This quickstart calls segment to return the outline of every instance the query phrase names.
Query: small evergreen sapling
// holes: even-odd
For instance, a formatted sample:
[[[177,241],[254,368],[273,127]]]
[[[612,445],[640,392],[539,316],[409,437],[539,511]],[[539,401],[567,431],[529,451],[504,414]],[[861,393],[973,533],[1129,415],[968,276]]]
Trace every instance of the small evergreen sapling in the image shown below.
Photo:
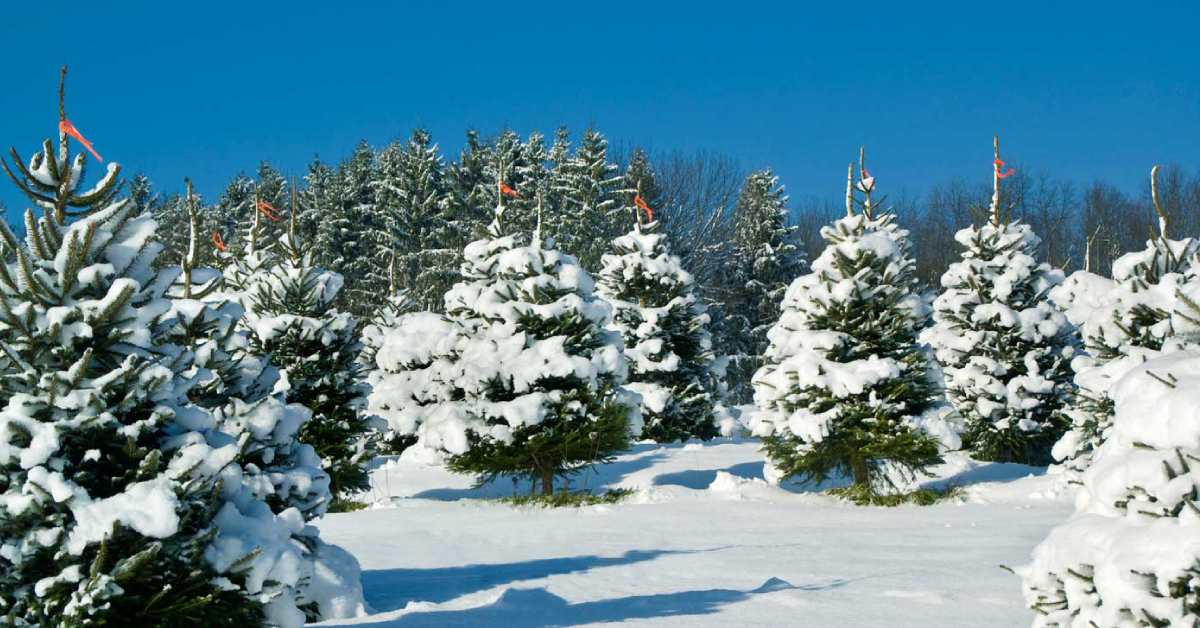
[[[857,187],[864,195],[859,213],[854,212],[853,164],[847,182],[846,217],[821,230],[828,246],[813,263],[811,273],[797,278],[787,290],[780,319],[768,333],[770,344],[764,356],[764,365],[754,376],[755,401],[760,411],[752,429],[762,440],[774,474],[780,478],[794,476],[819,482],[836,473],[850,476],[858,490],[872,492],[891,482],[889,469],[911,476],[941,461],[938,441],[918,426],[921,415],[933,408],[939,395],[925,350],[915,338],[928,313],[919,295],[906,231],[897,226],[893,213],[879,212],[871,197],[875,182],[863,166]]]
[[[631,232],[613,240],[614,253],[604,255],[598,281],[598,292],[614,309],[612,329],[623,338],[630,371],[626,387],[640,394],[643,425],[642,437],[661,442],[685,441],[691,438],[710,439],[718,434],[717,410],[724,393],[724,360],[714,358],[707,309],[699,299],[693,279],[681,266],[679,259],[671,254],[665,235],[658,233],[659,222],[642,223],[642,209],[635,207],[636,221]],[[645,204],[639,192],[635,202]]]
[[[311,445],[320,457],[335,500],[343,501],[369,487],[365,463],[370,451],[371,423],[362,408],[365,394],[356,319],[348,313],[338,311],[334,304],[342,285],[342,276],[316,267],[310,254],[296,237],[296,213],[293,205],[286,236],[280,241],[276,262],[247,286],[245,323],[254,353],[269,356],[282,375],[281,385],[287,401],[305,406],[312,412],[312,418],[304,423],[299,434],[300,441]]]
[[[964,248],[961,261],[952,264],[940,280],[944,291],[934,302],[933,325],[922,333],[922,339],[932,346],[945,377],[946,394],[966,423],[963,443],[977,459],[1043,465],[1050,463],[1050,448],[1065,429],[1061,410],[1072,392],[1070,360],[1074,353],[1073,330],[1064,316],[1047,301],[1047,291],[1063,281],[1063,272],[1033,258],[1040,241],[1028,226],[1002,216],[1001,180],[1013,171],[1004,171],[996,138],[993,195],[987,223],[959,230],[955,238]]]
[[[466,246],[462,281],[446,295],[447,315],[463,331],[449,378],[464,388],[460,410],[424,427],[427,435],[449,453],[448,468],[488,479],[500,476],[527,477],[540,483],[544,494],[553,493],[554,478],[612,458],[613,454],[628,447],[630,434],[640,432],[640,417],[629,393],[620,387],[626,373],[619,336],[604,329],[611,321],[611,308],[593,295],[592,279],[573,258],[554,249],[552,241],[541,238],[540,219],[530,244],[522,244],[520,235],[504,235],[501,229],[505,208],[501,194],[489,237]]]

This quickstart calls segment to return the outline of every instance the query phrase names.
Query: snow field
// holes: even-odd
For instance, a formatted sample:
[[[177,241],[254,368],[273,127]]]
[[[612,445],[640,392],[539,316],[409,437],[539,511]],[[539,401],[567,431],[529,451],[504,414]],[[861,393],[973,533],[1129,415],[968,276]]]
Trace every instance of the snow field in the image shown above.
[[[326,622],[324,626],[547,626],[623,624],[637,626],[1010,626],[1026,624],[1031,618],[1020,597],[1020,580],[999,566],[1027,563],[1032,548],[1072,511],[1070,499],[1057,493],[1058,478],[1041,475],[1043,469],[1012,464],[978,463],[952,453],[926,485],[964,485],[963,499],[928,507],[856,507],[796,485],[771,486],[762,479],[763,459],[755,440],[719,439],[710,443],[662,446],[646,442],[572,483],[579,489],[632,488],[637,492],[624,503],[575,509],[519,508],[482,499],[513,494],[508,480],[473,488],[471,480],[410,457],[385,462],[372,473],[373,509],[328,516],[319,522],[322,538],[351,552],[362,563],[364,593],[375,614],[357,619]]]

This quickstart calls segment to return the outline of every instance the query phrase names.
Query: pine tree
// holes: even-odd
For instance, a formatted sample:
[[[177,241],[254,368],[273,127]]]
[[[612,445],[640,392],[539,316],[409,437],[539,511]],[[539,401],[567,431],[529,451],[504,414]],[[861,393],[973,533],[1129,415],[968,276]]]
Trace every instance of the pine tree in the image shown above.
[[[319,225],[316,247],[326,258],[326,268],[349,280],[339,299],[339,306],[357,315],[369,314],[386,288],[386,264],[392,249],[385,225],[384,212],[376,203],[373,183],[377,177],[376,152],[363,140],[339,169],[337,178],[339,206]]]
[[[260,530],[257,540],[263,547],[276,546],[277,561],[289,564],[290,581],[272,577],[262,595],[275,597],[273,615],[282,615],[299,622],[356,616],[364,613],[358,563],[342,549],[322,542],[314,526],[295,525],[321,517],[332,506],[331,479],[314,447],[301,441],[302,432],[311,429],[313,412],[302,404],[286,404],[280,389],[290,388],[286,376],[268,358],[245,323],[246,308],[254,305],[256,295],[270,287],[273,272],[282,263],[274,242],[264,242],[265,224],[279,218],[272,205],[258,205],[257,219],[244,234],[243,257],[235,258],[223,250],[216,253],[228,261],[225,274],[197,266],[199,216],[189,182],[187,191],[190,241],[172,288],[176,323],[173,338],[191,349],[196,358],[191,396],[198,405],[212,410],[215,420],[209,440],[222,447],[231,441],[238,443],[241,478],[224,477],[226,499],[242,516],[256,521],[245,529]],[[284,250],[295,237],[297,211],[293,200],[288,239],[280,243]],[[288,198],[297,199],[294,189]],[[245,526],[235,519],[234,527]]]
[[[269,356],[282,373],[287,401],[307,407],[313,414],[298,433],[300,441],[312,446],[320,458],[336,503],[347,501],[351,496],[368,488],[368,476],[364,465],[370,451],[368,435],[372,428],[362,409],[365,393],[359,356],[362,349],[357,337],[358,323],[352,315],[337,310],[334,304],[342,285],[342,276],[316,267],[311,254],[296,237],[296,220],[289,219],[288,232],[280,242],[275,262],[247,288],[244,324],[250,332],[253,352]]]
[[[1112,263],[1112,280],[1079,270],[1050,292],[1050,298],[1078,328],[1087,352],[1072,362],[1077,390],[1072,402],[1065,412],[1071,427],[1053,447],[1052,457],[1063,465],[1068,481],[1078,482],[1111,430],[1115,407],[1107,392],[1125,373],[1161,352],[1175,333],[1172,314],[1181,307],[1178,297],[1179,290],[1194,283],[1200,264],[1200,242],[1193,238],[1175,240],[1168,237],[1168,215],[1158,197],[1156,165],[1151,172],[1151,196],[1159,221],[1144,249],[1123,255]]]
[[[1015,570],[1022,577],[1025,599],[1034,612],[1034,627],[1096,626],[1200,626],[1200,547],[1197,543],[1196,513],[1200,502],[1200,417],[1196,410],[1200,402],[1200,353],[1195,345],[1176,347],[1128,371],[1108,392],[1117,410],[1109,432],[1097,450],[1094,463],[1083,472],[1074,515],[1055,529],[1034,549],[1031,564]]]
[[[896,224],[894,214],[879,211],[872,199],[874,181],[860,165],[861,212],[854,212],[853,164],[847,182],[847,216],[821,230],[828,246],[813,263],[812,272],[796,279],[787,290],[780,319],[767,334],[770,341],[762,367],[753,378],[755,401],[761,412],[753,426],[778,477],[794,477],[821,482],[834,473],[851,476],[856,489],[869,494],[890,483],[890,469],[911,476],[941,461],[938,441],[913,424],[915,419],[933,407],[938,395],[926,354],[916,337],[927,316],[917,286],[907,233]]]
[[[598,294],[614,307],[613,330],[622,335],[630,372],[626,387],[640,394],[643,425],[642,437],[661,442],[685,441],[691,438],[710,439],[718,434],[716,408],[721,403],[724,390],[724,361],[714,358],[707,309],[696,293],[694,281],[671,252],[656,220],[643,226],[640,209],[634,230],[612,241],[614,252],[603,257],[603,266],[598,279]]]
[[[964,248],[962,260],[951,265],[940,281],[945,291],[934,302],[933,324],[921,337],[932,346],[945,376],[947,395],[967,424],[962,443],[977,459],[1043,465],[1050,463],[1050,449],[1065,428],[1061,411],[1072,390],[1070,360],[1074,352],[1072,330],[1064,315],[1047,302],[1046,291],[1063,281],[1063,272],[1033,258],[1041,242],[1028,225],[1004,218],[1001,203],[1001,179],[1013,171],[1002,171],[997,139],[991,204],[988,223],[959,230],[955,238]]]
[[[423,425],[432,445],[448,451],[447,466],[454,471],[476,474],[486,479],[502,476],[526,477],[540,482],[544,494],[553,493],[554,478],[605,460],[628,446],[631,431],[641,431],[636,408],[620,385],[626,373],[618,336],[604,329],[611,321],[611,309],[593,296],[591,279],[572,257],[559,252],[536,228],[531,243],[523,244],[519,234],[503,234],[504,201],[498,205],[490,236],[466,246],[462,281],[445,296],[448,317],[463,331],[452,372],[443,376],[463,388],[463,403],[450,407],[440,423]]]
[[[137,214],[128,199],[116,200],[120,167],[113,163],[91,188],[84,188],[86,155],[69,152],[68,135],[82,138],[66,118],[63,91],[59,91],[60,136],[57,148],[48,139],[26,166],[17,155],[12,167],[4,160],[3,170],[43,213],[26,212],[26,241],[22,244],[6,226],[0,232],[0,399],[0,526],[0,609],[7,626],[78,625],[237,626],[264,622],[263,606],[243,589],[244,566],[220,570],[207,560],[206,551],[215,538],[219,483],[193,463],[204,437],[189,427],[202,412],[185,399],[188,354],[164,338],[162,317],[170,306],[162,293],[167,284],[151,268],[160,246],[152,242],[155,226],[148,214]]]
[[[394,261],[395,284],[418,307],[425,310],[440,310],[443,295],[458,279],[457,260],[462,248],[454,246],[460,240],[450,215],[442,161],[427,132],[418,129],[396,155],[394,169],[386,166],[381,155],[382,185],[378,192],[378,203],[397,216],[397,232],[393,239],[396,254]]]
[[[462,241],[453,243],[460,248],[484,233],[491,218],[487,209],[495,194],[495,175],[488,175],[489,150],[485,143],[481,141],[477,132],[472,130],[467,133],[466,141],[457,161],[449,166],[447,179],[449,214],[452,218],[455,233]]]
[[[777,178],[769,169],[748,175],[735,207],[734,249],[731,260],[733,267],[730,272],[733,286],[726,303],[729,316],[724,323],[731,346],[726,349],[731,357],[730,374],[731,397],[740,403],[748,402],[752,394],[750,378],[762,364],[760,360],[768,345],[767,332],[780,315],[780,305],[787,287],[804,267],[803,259],[795,238],[796,228],[787,224],[787,197]]]
[[[334,213],[339,204],[336,172],[318,158],[314,158],[309,164],[304,179],[304,187],[297,192],[298,198],[297,205],[300,213],[297,217],[297,235],[302,241],[313,242],[318,251],[317,262],[328,266],[328,261],[321,254],[323,243],[318,240],[319,226],[329,219]]]
[[[556,220],[551,220],[547,227],[561,249],[576,257],[585,269],[597,270],[608,242],[623,231],[619,218],[623,215],[619,192],[622,178],[616,165],[607,159],[608,142],[596,129],[589,129],[584,133],[579,145],[569,159],[558,163],[551,174],[550,193],[561,204],[555,211]],[[563,157],[552,151],[552,161]]]

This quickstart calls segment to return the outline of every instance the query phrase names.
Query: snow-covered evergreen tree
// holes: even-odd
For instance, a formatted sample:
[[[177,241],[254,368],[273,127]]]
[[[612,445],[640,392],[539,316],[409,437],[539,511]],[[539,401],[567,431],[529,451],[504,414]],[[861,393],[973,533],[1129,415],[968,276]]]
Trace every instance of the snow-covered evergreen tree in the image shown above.
[[[751,377],[762,364],[760,360],[768,346],[767,331],[780,317],[780,305],[788,286],[799,274],[805,265],[795,238],[796,228],[788,225],[787,197],[776,176],[770,170],[749,174],[743,186],[735,208],[735,225],[731,275],[732,290],[726,301],[727,319],[724,323],[733,345],[724,349],[731,356],[730,381],[731,396],[740,403],[749,402],[752,395]]]
[[[246,287],[244,324],[249,331],[254,353],[269,356],[282,375],[281,387],[287,400],[307,407],[313,414],[298,433],[301,442],[311,445],[319,456],[335,500],[344,501],[369,486],[365,465],[369,451],[368,434],[372,430],[362,407],[365,393],[359,357],[362,348],[358,340],[358,323],[352,315],[337,310],[334,304],[342,285],[341,275],[317,268],[310,253],[296,237],[296,221],[291,219],[286,236],[280,241],[275,263]]]
[[[751,428],[763,441],[773,475],[821,481],[836,473],[850,476],[858,489],[871,492],[890,482],[890,470],[910,475],[940,461],[939,442],[919,426],[923,414],[932,409],[939,395],[925,348],[916,341],[928,315],[926,306],[918,295],[907,231],[898,226],[893,214],[878,209],[872,199],[874,180],[863,169],[857,188],[865,194],[857,214],[850,175],[847,182],[847,216],[821,230],[828,246],[813,263],[812,272],[794,280],[783,299],[781,319],[768,332],[769,342],[762,367],[753,377],[755,400],[760,412]]]
[[[1126,372],[1161,352],[1175,332],[1173,313],[1186,309],[1178,295],[1198,281],[1200,242],[1193,238],[1175,240],[1167,237],[1168,217],[1158,197],[1156,166],[1151,173],[1151,195],[1159,218],[1158,231],[1143,250],[1125,254],[1113,262],[1112,279],[1079,270],[1050,292],[1050,298],[1078,328],[1087,352],[1072,361],[1077,392],[1066,413],[1071,427],[1053,447],[1052,456],[1063,465],[1068,481],[1079,481],[1081,472],[1089,467],[1111,428],[1114,406],[1107,393]]]
[[[1064,280],[1062,272],[1034,259],[1040,241],[1029,226],[1006,218],[1001,204],[1001,179],[1013,171],[1004,171],[996,138],[992,201],[987,223],[959,230],[955,238],[964,249],[961,261],[952,264],[940,280],[944,291],[934,301],[933,326],[924,331],[921,338],[932,346],[945,377],[946,395],[965,421],[963,444],[978,459],[1041,465],[1050,463],[1050,449],[1065,429],[1062,408],[1072,392],[1070,360],[1074,353],[1073,331],[1065,316],[1047,301],[1047,291]]]
[[[368,315],[385,291],[386,283],[386,263],[390,258],[392,247],[385,223],[385,211],[376,204],[374,182],[377,176],[376,153],[366,141],[360,143],[347,160],[340,165],[337,177],[337,193],[338,205],[330,215],[319,222],[316,249],[325,259],[325,268],[351,280],[339,298],[339,306],[357,315]]]
[[[5,225],[0,231],[0,440],[0,612],[7,626],[129,625],[252,625],[264,622],[263,598],[252,597],[246,571],[252,556],[235,565],[215,565],[207,552],[220,531],[216,479],[194,465],[195,445],[205,440],[192,426],[205,412],[187,402],[187,353],[164,338],[162,319],[171,305],[162,295],[167,285],[151,266],[161,246],[153,242],[155,226],[148,214],[135,215],[128,199],[114,200],[120,167],[113,163],[92,187],[84,188],[85,154],[70,155],[68,135],[90,148],[66,117],[60,88],[60,133],[57,147],[48,139],[28,163],[3,164],[15,184],[44,212],[41,219],[26,211],[26,240],[22,244]]]
[[[425,310],[439,310],[445,293],[457,280],[457,260],[462,248],[456,246],[459,237],[450,215],[441,158],[427,131],[417,129],[403,147],[396,147],[396,154],[388,159],[381,155],[380,160],[381,177],[377,185],[377,203],[390,215],[395,215],[397,233],[393,235],[395,258],[390,272],[395,273],[395,283],[418,308]]]
[[[1016,571],[1022,577],[1025,598],[1035,613],[1034,627],[1133,626],[1200,626],[1200,434],[1200,350],[1194,347],[1174,347],[1125,373],[1108,393],[1115,409],[1115,419],[1099,447],[1093,464],[1082,473],[1082,486],[1076,500],[1076,514],[1055,529],[1034,551],[1032,563]]]
[[[463,280],[446,295],[446,312],[463,335],[451,372],[441,375],[463,389],[463,403],[443,407],[445,414],[422,425],[422,439],[430,448],[447,451],[450,469],[487,478],[499,476],[527,477],[540,482],[544,493],[553,493],[554,478],[607,459],[628,446],[630,435],[641,431],[640,416],[631,395],[620,386],[626,372],[619,336],[604,329],[611,321],[611,307],[594,296],[592,280],[573,258],[556,250],[536,229],[531,243],[523,244],[520,234],[504,235],[501,226],[506,207],[499,203],[489,238],[470,243],[464,253]]]
[[[641,395],[642,437],[661,442],[683,441],[691,438],[710,439],[718,434],[718,407],[724,396],[724,360],[714,357],[707,309],[698,297],[692,276],[682,268],[679,258],[671,254],[665,235],[658,232],[659,223],[654,221],[644,225],[639,211],[634,230],[612,241],[613,253],[604,255],[598,281],[598,294],[614,307],[612,329],[621,335],[629,365],[628,388]]]
[[[208,440],[218,449],[236,444],[239,474],[222,471],[223,496],[236,510],[227,512],[230,526],[258,530],[258,537],[235,544],[254,551],[256,541],[277,562],[291,565],[288,578],[267,580],[263,585],[277,600],[275,614],[301,621],[356,616],[364,613],[358,562],[341,548],[324,543],[313,526],[297,525],[321,517],[333,503],[329,477],[315,448],[300,441],[301,432],[308,427],[314,412],[299,403],[287,404],[279,390],[288,386],[278,371],[244,325],[245,307],[253,304],[255,295],[269,285],[272,271],[280,262],[274,246],[261,244],[263,216],[275,214],[264,205],[259,221],[245,232],[243,256],[228,264],[225,275],[197,265],[199,219],[194,201],[188,203],[190,243],[171,288],[173,310],[172,339],[190,348],[194,356],[191,396],[197,404],[211,410],[214,418],[208,430]],[[295,231],[295,203],[288,233]],[[230,253],[218,250],[217,255],[229,259]],[[189,182],[187,200],[193,198]],[[230,277],[240,280],[235,287]]]
[[[575,257],[583,267],[595,272],[599,267],[608,242],[623,231],[621,216],[625,216],[618,193],[623,180],[616,165],[608,160],[608,142],[596,129],[588,129],[581,138],[579,145],[569,159],[557,164],[552,173],[549,191],[558,204],[554,209],[553,217],[545,227],[562,250]]]

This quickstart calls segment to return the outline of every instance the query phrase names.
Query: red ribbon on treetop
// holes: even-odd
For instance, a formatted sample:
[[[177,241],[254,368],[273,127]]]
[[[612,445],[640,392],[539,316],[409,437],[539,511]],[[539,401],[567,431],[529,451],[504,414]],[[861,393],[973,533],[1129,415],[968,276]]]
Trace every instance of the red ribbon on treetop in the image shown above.
[[[257,211],[270,221],[274,222],[278,222],[282,220],[281,216],[279,214],[279,210],[266,201],[260,200],[257,203]]]
[[[98,162],[103,162],[102,158],[94,149],[92,145],[78,130],[70,121],[64,118],[59,123],[59,128],[60,132],[72,137],[82,144],[95,158]]]
[[[654,214],[651,208],[640,195],[640,192],[635,194],[634,202],[635,206],[645,211],[649,221],[653,222],[654,218]]]
[[[222,238],[221,237],[219,232],[214,230],[211,237],[213,245],[221,252],[227,252],[227,247]]]
[[[994,164],[997,178],[1002,179],[1006,178],[1015,174],[1015,168],[1010,168],[1006,171],[1003,170],[1006,164],[1003,160],[996,158]]]
[[[518,195],[517,191],[503,182],[499,182],[499,190],[500,194],[511,197],[517,197]]]

